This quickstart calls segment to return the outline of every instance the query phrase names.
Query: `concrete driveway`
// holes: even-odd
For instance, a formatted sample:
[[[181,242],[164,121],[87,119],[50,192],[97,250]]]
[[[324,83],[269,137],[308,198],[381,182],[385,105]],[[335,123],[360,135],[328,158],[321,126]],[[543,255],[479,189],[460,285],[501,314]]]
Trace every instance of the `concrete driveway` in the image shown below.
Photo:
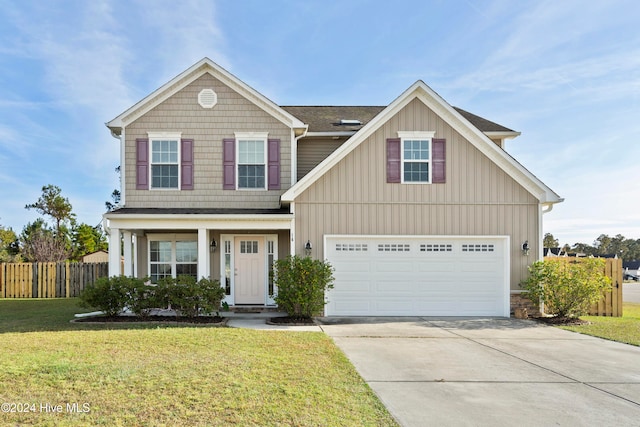
[[[471,318],[417,318],[325,318],[321,327],[338,345],[402,426],[560,426],[595,425],[640,426],[640,348],[565,331],[526,320]]]
[[[623,301],[625,302],[640,303],[640,282],[630,282],[623,284]]]

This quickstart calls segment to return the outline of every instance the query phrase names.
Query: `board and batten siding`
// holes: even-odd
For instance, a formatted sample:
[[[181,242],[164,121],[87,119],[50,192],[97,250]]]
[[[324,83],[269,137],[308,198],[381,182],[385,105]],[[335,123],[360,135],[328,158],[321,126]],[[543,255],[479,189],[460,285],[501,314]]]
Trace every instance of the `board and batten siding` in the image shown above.
[[[279,208],[279,196],[291,186],[291,129],[209,74],[205,74],[141,117],[125,127],[126,207],[205,208],[209,207],[224,208]],[[224,190],[222,185],[223,177],[223,138],[234,138],[234,132],[268,132],[268,139],[280,139],[280,190],[259,191],[245,190],[238,191]],[[182,139],[193,139],[193,153],[194,181],[193,190],[184,191],[155,189],[136,190],[136,138],[148,138],[147,132],[182,132]],[[198,94],[204,88],[212,88],[217,94],[217,104],[211,109],[202,108],[198,103]]]
[[[416,98],[295,199],[297,253],[303,254],[303,244],[309,239],[313,245],[313,256],[321,258],[324,252],[323,239],[325,234],[405,235],[510,235],[511,289],[519,289],[519,283],[526,278],[528,265],[535,259],[538,252],[539,224],[539,201],[421,102]],[[386,182],[386,138],[397,138],[397,131],[435,131],[435,138],[446,138],[446,184],[391,184]],[[529,241],[531,250],[529,257],[522,255],[521,246],[525,240]]]

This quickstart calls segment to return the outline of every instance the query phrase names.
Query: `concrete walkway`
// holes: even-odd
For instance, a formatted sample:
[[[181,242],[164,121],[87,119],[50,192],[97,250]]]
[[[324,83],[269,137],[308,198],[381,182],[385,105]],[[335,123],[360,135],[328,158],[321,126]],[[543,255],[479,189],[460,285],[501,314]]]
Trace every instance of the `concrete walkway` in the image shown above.
[[[565,331],[526,320],[469,318],[345,318],[341,319],[325,319],[322,328],[343,351],[401,425],[406,426],[591,426],[595,425],[640,426],[640,348]]]
[[[269,318],[286,316],[286,313],[273,312],[259,313],[228,313],[228,312],[223,315],[228,318],[227,327],[254,329],[259,330],[274,330],[287,331],[310,332],[322,332],[320,325],[298,326],[271,325],[266,323]]]

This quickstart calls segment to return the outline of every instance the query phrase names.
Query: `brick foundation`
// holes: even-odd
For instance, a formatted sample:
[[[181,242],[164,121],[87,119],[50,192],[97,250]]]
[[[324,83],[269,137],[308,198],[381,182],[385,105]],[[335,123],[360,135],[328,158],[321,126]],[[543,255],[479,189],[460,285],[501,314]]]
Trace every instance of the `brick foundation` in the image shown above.
[[[537,317],[541,315],[538,305],[529,299],[525,297],[521,294],[511,294],[510,297],[511,314],[513,315],[516,309],[526,309],[529,317]]]

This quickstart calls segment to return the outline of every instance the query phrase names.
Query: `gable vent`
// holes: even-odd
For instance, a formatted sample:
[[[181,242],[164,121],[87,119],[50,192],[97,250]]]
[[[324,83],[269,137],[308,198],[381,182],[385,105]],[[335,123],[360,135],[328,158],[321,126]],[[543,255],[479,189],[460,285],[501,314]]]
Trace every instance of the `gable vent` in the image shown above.
[[[198,102],[202,108],[211,108],[216,105],[217,101],[217,94],[211,89],[202,89],[198,95]]]

